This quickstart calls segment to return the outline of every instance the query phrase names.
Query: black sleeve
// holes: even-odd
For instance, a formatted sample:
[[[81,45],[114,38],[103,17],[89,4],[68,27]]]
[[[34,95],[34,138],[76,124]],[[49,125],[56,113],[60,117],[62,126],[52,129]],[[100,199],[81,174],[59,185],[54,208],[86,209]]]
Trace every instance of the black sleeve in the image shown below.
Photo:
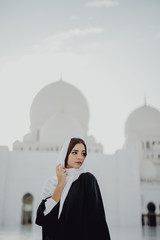
[[[35,222],[37,225],[44,226],[57,225],[58,219],[59,205],[59,201],[47,215],[43,215],[45,214],[43,213],[45,209],[45,203],[48,198],[47,198],[43,200],[42,201],[39,206],[37,210],[37,213]]]
[[[83,239],[90,240],[88,239],[97,240],[110,240],[110,235],[106,220],[104,208],[100,190],[96,179],[92,174],[88,173],[86,185],[86,197],[87,195],[86,202],[87,206],[86,207],[85,227],[86,228],[85,233],[85,238]]]

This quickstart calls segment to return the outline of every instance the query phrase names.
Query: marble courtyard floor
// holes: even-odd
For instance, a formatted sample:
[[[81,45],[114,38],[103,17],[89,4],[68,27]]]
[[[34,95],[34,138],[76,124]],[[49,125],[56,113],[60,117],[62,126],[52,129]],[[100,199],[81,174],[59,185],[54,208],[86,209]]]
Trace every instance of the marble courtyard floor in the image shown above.
[[[129,227],[123,228],[119,228],[111,227],[110,230],[111,236],[111,240],[160,240],[160,226],[155,227],[151,227],[145,226],[144,227],[136,228],[127,228]],[[33,226],[4,227],[0,227],[0,240],[41,240],[41,227],[35,225]]]

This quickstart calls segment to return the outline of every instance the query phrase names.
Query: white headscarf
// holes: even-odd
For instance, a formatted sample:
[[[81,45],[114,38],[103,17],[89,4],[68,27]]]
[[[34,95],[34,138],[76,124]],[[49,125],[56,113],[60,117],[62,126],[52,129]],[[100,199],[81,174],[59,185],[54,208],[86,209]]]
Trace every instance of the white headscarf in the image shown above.
[[[66,168],[67,174],[65,181],[65,184],[62,193],[60,201],[60,204],[58,218],[59,218],[62,211],[63,205],[68,193],[71,186],[74,181],[77,180],[80,175],[81,174],[85,172],[85,167],[86,157],[85,160],[81,166],[80,168]],[[57,176],[54,176],[47,181],[42,192],[42,198],[44,199],[53,195],[53,194],[58,182],[57,180]],[[65,141],[59,154],[57,160],[57,165],[61,163],[64,167],[65,165],[65,160],[68,149],[71,139],[71,138]],[[81,138],[79,137],[71,137],[74,138]]]

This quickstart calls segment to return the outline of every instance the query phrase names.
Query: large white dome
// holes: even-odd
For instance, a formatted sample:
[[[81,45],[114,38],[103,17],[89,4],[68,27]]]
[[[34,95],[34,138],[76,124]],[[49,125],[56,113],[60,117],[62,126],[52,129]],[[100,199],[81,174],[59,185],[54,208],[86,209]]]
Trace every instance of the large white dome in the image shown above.
[[[143,105],[145,106],[140,107],[131,113],[128,118],[125,125],[125,137],[127,138],[134,137],[138,138],[155,137],[160,137],[160,112],[154,108],[149,106]]]
[[[89,115],[89,110],[88,105],[85,98],[81,92],[77,88],[72,85],[61,80],[50,84],[43,88],[35,97],[31,106],[30,113],[30,122],[31,120],[30,132],[25,135],[22,142],[16,141],[13,145],[14,150],[29,150],[29,151],[33,150],[52,151],[59,150],[64,142],[67,138],[75,136],[79,136],[86,140],[90,151],[97,152],[102,152],[103,148],[101,144],[97,144],[94,139],[91,144],[89,136],[87,134],[88,129]]]
[[[64,112],[70,114],[79,121],[84,130],[86,131],[88,130],[89,114],[89,110],[88,105],[85,98],[81,92],[76,88],[72,85],[61,80],[56,82],[55,82],[48,85],[41,90],[40,91],[35,97],[31,106],[30,115],[31,127],[31,131],[34,130],[41,128],[41,127],[50,117],[63,111]]]

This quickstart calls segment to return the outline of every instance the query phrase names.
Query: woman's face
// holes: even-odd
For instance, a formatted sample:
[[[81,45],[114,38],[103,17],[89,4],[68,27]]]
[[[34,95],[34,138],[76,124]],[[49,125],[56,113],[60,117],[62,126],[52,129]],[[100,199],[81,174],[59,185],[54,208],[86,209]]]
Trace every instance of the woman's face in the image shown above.
[[[75,145],[72,150],[68,157],[67,165],[66,168],[80,168],[83,163],[86,156],[85,146],[81,143],[79,143]]]

